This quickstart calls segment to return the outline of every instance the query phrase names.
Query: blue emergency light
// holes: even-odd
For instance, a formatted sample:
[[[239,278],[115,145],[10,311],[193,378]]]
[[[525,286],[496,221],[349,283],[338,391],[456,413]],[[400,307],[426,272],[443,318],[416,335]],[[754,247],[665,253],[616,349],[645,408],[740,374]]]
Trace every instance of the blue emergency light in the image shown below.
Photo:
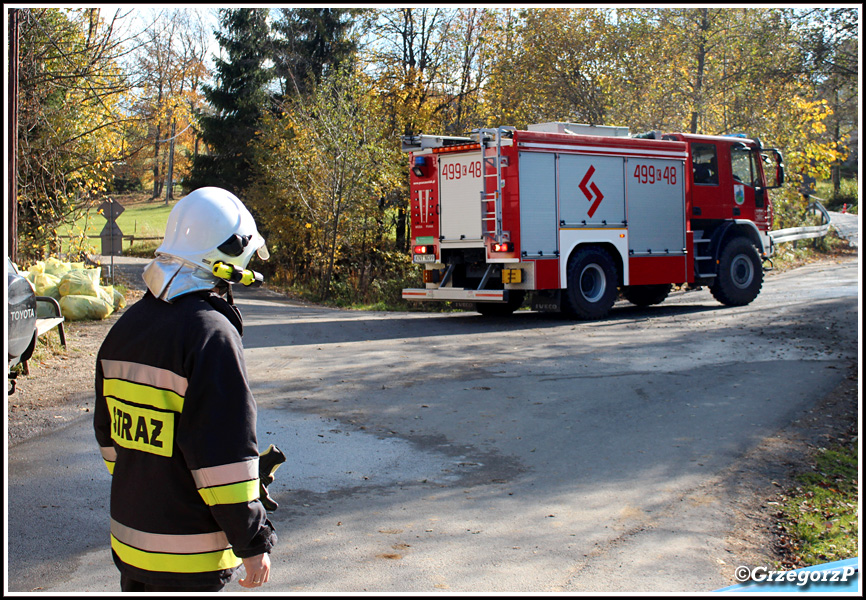
[[[425,176],[425,171],[426,161],[425,157],[421,156],[414,157],[414,165],[412,169],[415,175],[420,178]]]

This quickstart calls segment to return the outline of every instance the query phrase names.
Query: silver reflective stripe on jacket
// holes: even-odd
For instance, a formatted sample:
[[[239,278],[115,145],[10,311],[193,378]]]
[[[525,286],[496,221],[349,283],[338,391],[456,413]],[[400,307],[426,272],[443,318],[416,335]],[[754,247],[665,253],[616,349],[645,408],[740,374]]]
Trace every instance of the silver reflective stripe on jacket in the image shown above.
[[[112,535],[119,541],[129,546],[148,552],[180,554],[197,554],[223,550],[230,547],[224,532],[220,531],[211,533],[174,535],[170,534],[157,534],[140,531],[123,525],[112,519],[110,527]]]
[[[185,396],[188,385],[187,379],[171,371],[133,362],[103,359],[101,363],[104,379],[119,379],[153,387],[172,391],[181,396]]]

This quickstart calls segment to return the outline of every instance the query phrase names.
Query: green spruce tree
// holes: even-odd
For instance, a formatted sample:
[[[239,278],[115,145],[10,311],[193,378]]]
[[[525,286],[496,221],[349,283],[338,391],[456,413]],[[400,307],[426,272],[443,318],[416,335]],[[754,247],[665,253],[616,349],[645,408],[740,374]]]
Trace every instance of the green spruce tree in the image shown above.
[[[216,80],[213,85],[203,85],[203,92],[210,108],[208,112],[198,115],[201,139],[206,146],[206,152],[195,157],[190,176],[183,184],[187,192],[208,185],[219,186],[238,194],[248,187],[252,176],[251,143],[256,136],[263,114],[272,108],[272,98],[267,86],[273,78],[273,69],[266,65],[271,56],[272,46],[268,17],[269,9],[255,8],[220,9],[220,31],[216,32],[216,38],[225,53],[225,58],[219,57],[215,60]]]
[[[364,14],[365,9],[342,8],[287,8],[281,10],[273,26],[276,35],[275,46],[275,61],[276,75],[281,84],[283,95],[290,97],[297,92],[306,96],[329,69],[334,69],[353,57],[357,49],[357,44],[351,37],[352,29],[357,19]]]

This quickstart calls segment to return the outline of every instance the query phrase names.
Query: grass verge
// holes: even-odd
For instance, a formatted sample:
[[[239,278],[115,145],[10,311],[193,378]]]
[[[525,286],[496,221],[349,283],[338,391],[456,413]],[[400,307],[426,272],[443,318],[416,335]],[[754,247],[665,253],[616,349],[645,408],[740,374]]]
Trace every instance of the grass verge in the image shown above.
[[[844,207],[847,212],[858,213],[858,205],[859,187],[857,178],[846,178],[841,180],[840,188],[838,192],[834,190],[832,182],[828,181],[818,182],[815,186],[815,196],[823,199],[827,202],[825,206],[828,210],[837,211],[841,211]]]
[[[853,414],[846,418],[846,425],[827,441],[826,446],[815,449],[807,469],[794,476],[795,484],[778,497],[779,510],[776,514],[777,549],[781,558],[778,566],[783,569],[792,569],[822,564],[857,557],[859,550],[859,439],[857,419]],[[850,405],[858,400],[853,395],[858,393],[857,376],[853,374],[846,386],[845,401]]]
[[[823,238],[782,243],[778,247],[772,260],[774,271],[783,272],[816,261],[829,258],[857,258],[859,248],[850,246],[848,242],[841,239],[832,228],[830,233]]]
[[[856,557],[858,553],[859,525],[858,516],[858,451],[856,444],[851,447],[841,446],[830,449],[821,449],[816,458],[815,471],[798,476],[800,484],[790,492],[783,506],[782,517],[779,526],[787,546],[787,556],[782,566],[795,568],[820,564]]]

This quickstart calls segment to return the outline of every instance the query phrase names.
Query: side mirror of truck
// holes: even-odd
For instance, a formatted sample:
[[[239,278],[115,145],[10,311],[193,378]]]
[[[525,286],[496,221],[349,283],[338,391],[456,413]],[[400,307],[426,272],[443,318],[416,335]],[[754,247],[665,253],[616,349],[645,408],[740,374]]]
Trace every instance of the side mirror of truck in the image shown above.
[[[781,153],[775,149],[767,149],[762,155],[766,180],[766,189],[780,188],[784,182],[784,165]]]

